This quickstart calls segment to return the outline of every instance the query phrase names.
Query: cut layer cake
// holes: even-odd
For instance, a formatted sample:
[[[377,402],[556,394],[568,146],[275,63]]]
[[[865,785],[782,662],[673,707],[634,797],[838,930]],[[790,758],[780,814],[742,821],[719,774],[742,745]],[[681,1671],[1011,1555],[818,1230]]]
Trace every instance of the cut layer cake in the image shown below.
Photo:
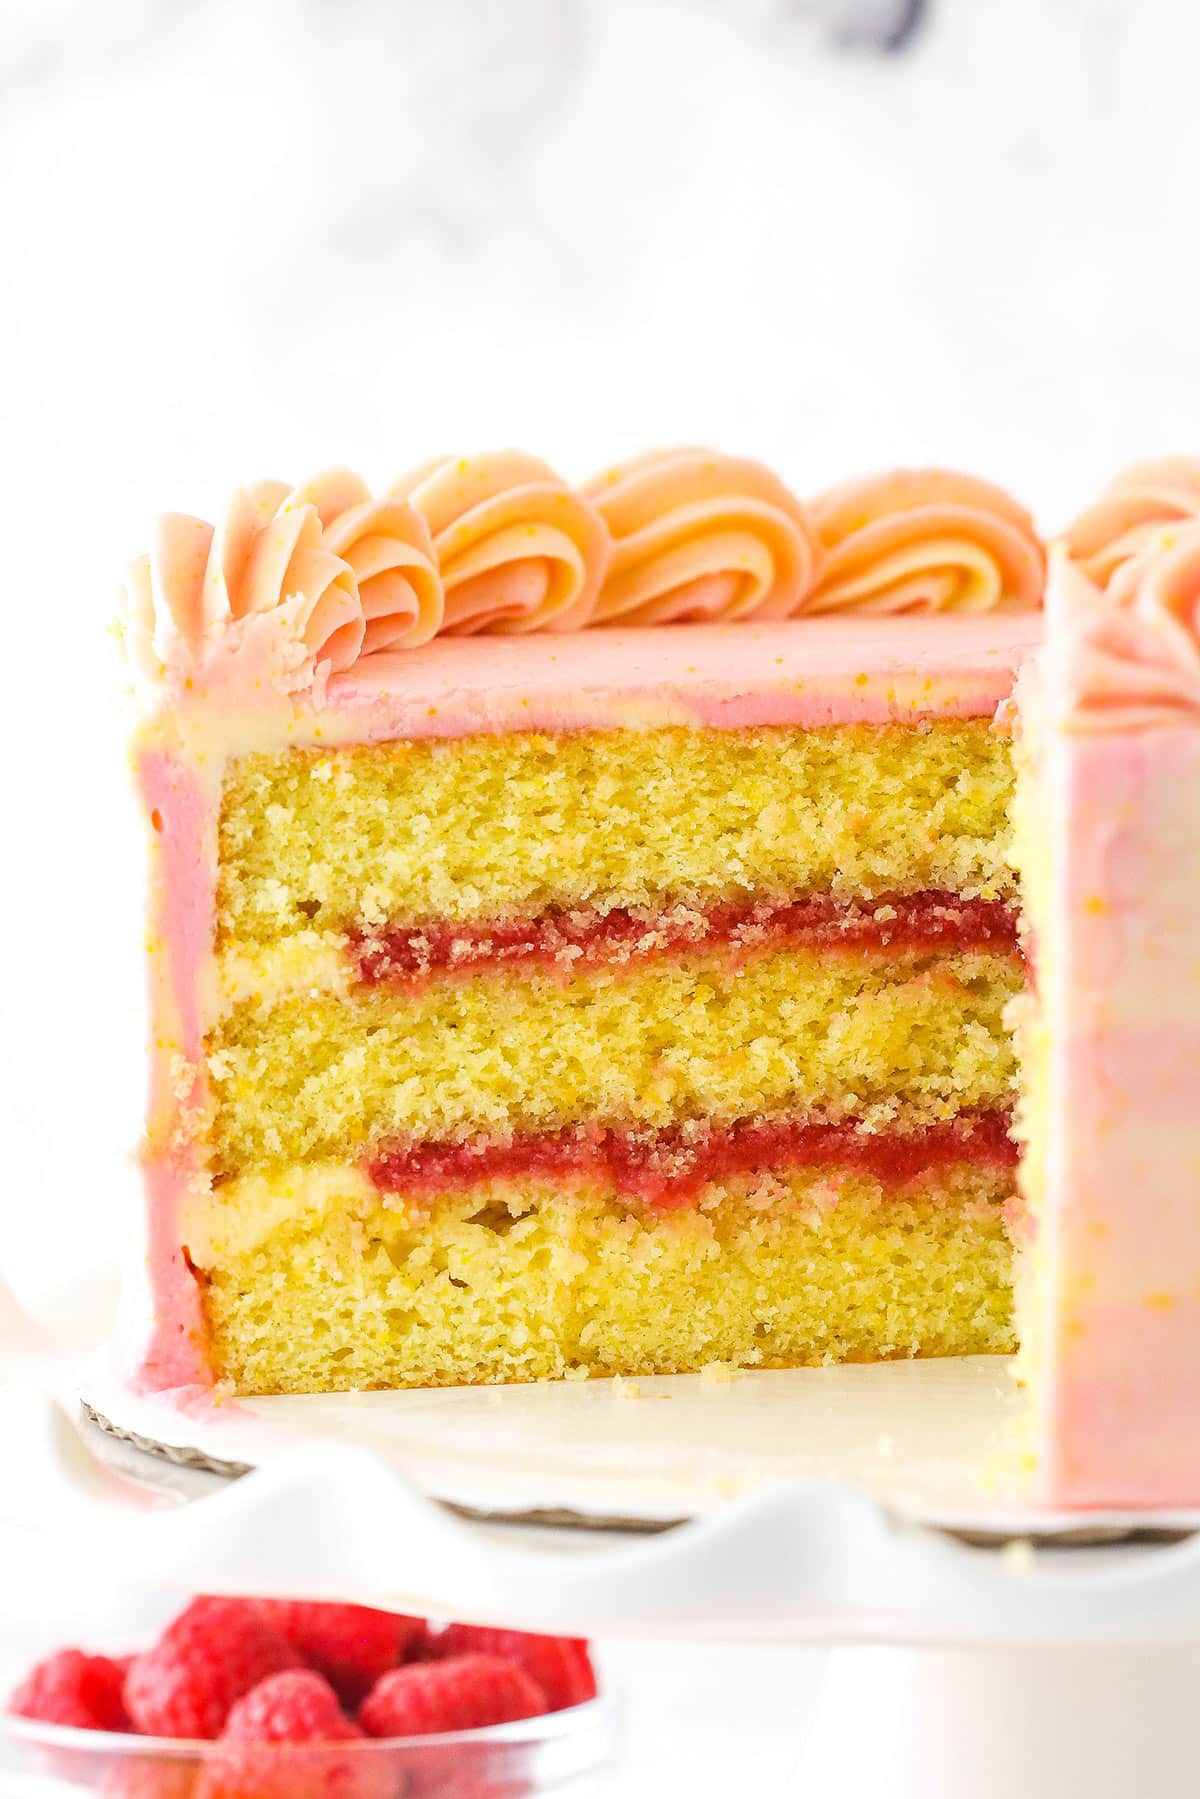
[[[215,1383],[258,1393],[574,1377],[1011,1349],[1013,1235],[1022,1235],[1012,1120],[1018,1082],[1010,1013],[1027,984],[1008,826],[1015,772],[1006,701],[1041,632],[1043,554],[1026,512],[989,484],[935,471],[861,480],[804,504],[760,465],[695,450],[650,455],[574,490],[536,460],[513,453],[425,465],[377,498],[347,472],[241,491],[218,528],[172,515],[130,577],[126,639],[145,705],[134,756],[151,836],[152,1093],[144,1157],[153,1309],[136,1378],[151,1389]]]

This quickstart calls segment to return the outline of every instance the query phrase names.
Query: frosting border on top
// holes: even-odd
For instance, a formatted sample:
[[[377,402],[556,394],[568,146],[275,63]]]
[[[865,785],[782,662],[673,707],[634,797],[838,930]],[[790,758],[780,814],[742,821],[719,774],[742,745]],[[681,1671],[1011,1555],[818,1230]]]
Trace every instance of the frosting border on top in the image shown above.
[[[844,484],[806,506],[763,464],[702,449],[652,451],[573,489],[540,460],[512,451],[426,463],[375,499],[362,479],[346,469],[332,469],[297,487],[269,480],[238,491],[219,526],[174,513],[160,519],[152,552],[134,561],[126,583],[124,642],[146,710],[190,709],[198,692],[233,708],[275,710],[278,696],[321,711],[342,676],[375,690],[403,679],[392,664],[443,636],[572,636],[647,627],[676,629],[700,622],[749,626],[832,613],[845,618],[1034,612],[1042,602],[1045,554],[1027,512],[988,482],[940,470],[901,471]]]

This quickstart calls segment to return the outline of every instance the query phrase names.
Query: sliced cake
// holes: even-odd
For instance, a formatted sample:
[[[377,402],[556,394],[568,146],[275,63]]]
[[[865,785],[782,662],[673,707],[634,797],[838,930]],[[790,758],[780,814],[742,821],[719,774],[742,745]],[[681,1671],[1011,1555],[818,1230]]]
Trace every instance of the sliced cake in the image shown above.
[[[1025,982],[1009,843],[1011,739],[995,718],[1040,631],[1043,554],[1025,511],[985,482],[934,472],[854,482],[805,506],[759,465],[695,450],[649,455],[573,491],[540,462],[512,454],[425,465],[378,499],[346,473],[240,493],[220,528],[170,517],[131,574],[128,640],[145,708],[134,756],[151,835],[153,1079],[145,1153],[152,1297],[137,1378],[157,1388],[221,1381],[254,1393],[456,1383],[1011,1349],[1014,1051],[1005,1013]]]

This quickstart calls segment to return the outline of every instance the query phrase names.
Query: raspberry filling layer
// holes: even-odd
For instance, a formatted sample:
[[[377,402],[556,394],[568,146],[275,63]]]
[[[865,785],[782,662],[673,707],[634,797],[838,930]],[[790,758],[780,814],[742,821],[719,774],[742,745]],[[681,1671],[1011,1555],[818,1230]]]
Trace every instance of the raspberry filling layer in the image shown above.
[[[1009,1133],[1010,1112],[979,1109],[914,1131],[868,1132],[853,1124],[779,1119],[677,1127],[658,1132],[626,1132],[587,1127],[561,1132],[534,1133],[503,1140],[477,1138],[458,1143],[392,1142],[367,1162],[367,1173],[381,1191],[428,1198],[493,1178],[588,1177],[648,1206],[664,1210],[689,1204],[707,1183],[743,1173],[812,1168],[859,1172],[873,1177],[886,1187],[902,1187],[924,1173],[954,1164],[1015,1167],[1018,1149]]]
[[[558,964],[567,971],[583,963],[621,963],[698,947],[726,948],[735,954],[790,944],[834,951],[870,949],[893,955],[942,949],[993,949],[1018,953],[1017,906],[1000,900],[967,899],[946,891],[929,891],[854,904],[825,893],[790,902],[731,903],[698,910],[682,904],[660,911],[624,909],[550,912],[531,917],[478,924],[432,923],[414,927],[361,928],[351,932],[351,947],[361,980],[372,983],[412,980],[438,971],[474,969],[482,964],[527,961]]]

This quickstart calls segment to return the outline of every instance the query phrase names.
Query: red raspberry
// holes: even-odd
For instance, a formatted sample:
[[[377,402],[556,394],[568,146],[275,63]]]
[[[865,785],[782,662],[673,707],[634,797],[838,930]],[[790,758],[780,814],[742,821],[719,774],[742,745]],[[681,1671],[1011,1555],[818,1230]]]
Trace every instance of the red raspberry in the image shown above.
[[[261,1609],[269,1624],[292,1645],[306,1664],[323,1674],[347,1709],[355,1709],[383,1673],[410,1659],[423,1636],[424,1620],[355,1605],[276,1600],[263,1602]]]
[[[134,1729],[148,1736],[212,1739],[218,1736],[234,1703],[262,1680],[300,1664],[293,1647],[270,1629],[255,1602],[237,1599],[202,1597],[192,1601],[163,1634],[153,1648],[135,1658],[125,1681],[124,1698]]]
[[[445,1660],[404,1666],[383,1675],[359,1710],[359,1724],[373,1737],[398,1737],[479,1728],[541,1714],[547,1710],[544,1692],[528,1674],[511,1663],[487,1654],[471,1654]]]
[[[110,1658],[86,1654],[78,1649],[64,1649],[36,1665],[9,1699],[8,1710],[15,1714],[48,1723],[115,1732],[129,1730],[129,1721],[122,1698],[123,1672],[119,1664]]]
[[[335,1799],[394,1799],[398,1782],[386,1755],[367,1752],[358,1757],[335,1745],[363,1740],[363,1732],[343,1714],[331,1685],[317,1672],[303,1670],[280,1673],[261,1683],[232,1707],[217,1753],[198,1784],[196,1799]]]
[[[321,1674],[305,1669],[282,1672],[262,1681],[232,1706],[221,1737],[227,1742],[303,1744],[362,1738],[363,1731],[346,1717],[330,1684]]]
[[[477,1652],[501,1657],[521,1667],[543,1689],[550,1712],[565,1709],[595,1697],[598,1689],[586,1639],[550,1636],[452,1622],[432,1643],[429,1654],[439,1658]]]

